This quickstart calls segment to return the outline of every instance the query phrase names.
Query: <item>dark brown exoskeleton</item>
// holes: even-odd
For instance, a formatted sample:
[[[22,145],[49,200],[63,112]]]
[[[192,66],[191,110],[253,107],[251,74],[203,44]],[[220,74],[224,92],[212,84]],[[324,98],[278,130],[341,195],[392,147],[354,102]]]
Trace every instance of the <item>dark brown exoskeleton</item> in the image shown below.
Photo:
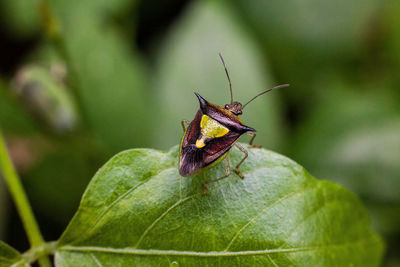
[[[231,104],[226,104],[223,108],[208,102],[195,92],[201,106],[190,124],[188,120],[182,120],[182,125],[184,133],[180,144],[179,169],[180,175],[185,177],[199,172],[207,168],[214,166],[224,159],[226,159],[226,171],[224,176],[204,182],[203,195],[205,195],[207,188],[207,184],[223,179],[230,176],[230,164],[227,156],[230,149],[235,146],[244,153],[244,158],[235,166],[235,171],[243,180],[244,176],[239,168],[248,155],[247,150],[236,142],[238,138],[244,134],[251,135],[250,145],[259,148],[260,146],[253,145],[256,130],[243,124],[239,118],[245,106],[259,96],[264,94],[272,90],[289,86],[288,84],[280,85],[269,89],[255,96],[244,105],[233,100],[231,81],[224,61],[220,53],[219,54],[225,69],[229,84],[231,96]],[[185,128],[185,124],[189,124],[188,128]]]

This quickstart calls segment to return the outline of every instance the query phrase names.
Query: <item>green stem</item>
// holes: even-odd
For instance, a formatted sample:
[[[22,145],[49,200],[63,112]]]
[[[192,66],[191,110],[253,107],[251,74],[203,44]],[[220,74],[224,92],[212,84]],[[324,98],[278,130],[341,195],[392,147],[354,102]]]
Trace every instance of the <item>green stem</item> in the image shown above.
[[[45,243],[42,237],[37,223],[23,187],[9,156],[4,139],[0,128],[0,166],[5,180],[7,184],[17,209],[22,221],[32,248],[36,248],[41,246]],[[50,261],[47,256],[42,256],[38,258],[40,266],[44,267],[51,266]]]

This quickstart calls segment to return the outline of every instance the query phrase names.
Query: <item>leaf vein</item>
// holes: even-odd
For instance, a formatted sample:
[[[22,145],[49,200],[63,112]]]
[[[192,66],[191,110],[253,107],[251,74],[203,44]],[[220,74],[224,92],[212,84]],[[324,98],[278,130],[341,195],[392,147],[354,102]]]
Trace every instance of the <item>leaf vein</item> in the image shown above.
[[[269,256],[271,255],[267,255],[267,257],[272,264],[276,267],[280,267],[274,262],[276,261],[272,261],[274,260]]]
[[[124,198],[137,188],[145,183],[142,183],[144,182],[140,183],[139,183],[131,188],[121,195],[109,205],[106,208],[97,218],[95,222],[92,226],[92,232],[97,225],[100,221],[111,208],[121,201]]]
[[[336,202],[338,201],[333,200],[335,201],[329,201],[324,203],[324,205],[320,206],[309,214],[305,216],[302,220],[298,222],[298,224],[289,231],[286,235],[288,239],[294,234],[295,234],[297,229],[302,225],[309,219],[314,216],[319,212],[325,208],[326,208]],[[279,247],[281,248],[285,246],[285,244],[284,244]]]
[[[142,182],[135,185],[122,194],[115,200],[102,211],[98,216],[94,224],[92,224],[88,233],[89,236],[94,230],[95,230],[97,225],[106,214],[117,204],[123,199],[131,193],[136,189],[149,181],[147,180],[146,182]],[[173,167],[171,167],[160,171],[162,172],[170,169]],[[155,176],[159,174],[160,173],[157,173],[153,175],[151,176]]]
[[[118,254],[144,255],[161,256],[169,255],[172,256],[182,256],[205,257],[216,257],[220,256],[225,257],[240,256],[263,255],[283,253],[295,253],[300,252],[320,250],[330,248],[342,248],[358,243],[362,244],[376,242],[376,240],[371,238],[361,239],[355,240],[340,244],[335,244],[321,245],[306,247],[298,247],[290,248],[257,250],[239,251],[211,251],[207,252],[187,251],[165,250],[158,250],[152,249],[148,250],[131,248],[114,248],[102,247],[80,246],[63,246],[58,249],[62,251],[89,252],[111,253]]]
[[[190,199],[200,195],[200,193],[195,193],[197,194],[193,194],[185,198],[181,199],[180,199],[174,204],[170,207],[162,214],[150,225],[147,228],[137,242],[135,246],[136,249],[142,241],[143,239],[154,226],[164,217],[173,209],[177,206]],[[228,183],[224,184],[222,184],[222,185],[209,190],[211,193],[211,191],[215,191],[221,187],[223,185],[230,184]],[[212,208],[211,204],[210,207],[211,208]]]
[[[102,263],[98,260],[98,259],[93,253],[89,253],[89,254],[92,259],[96,264],[98,267],[103,267]]]
[[[266,212],[271,208],[276,205],[287,199],[291,198],[292,197],[295,195],[300,194],[307,190],[309,188],[305,187],[307,188],[300,188],[302,189],[288,194],[280,198],[271,204],[267,206],[260,212],[239,229],[228,244],[224,251],[228,251],[235,241],[246,228],[255,221]]]
[[[155,225],[164,217],[173,209],[178,206],[182,203],[195,196],[196,195],[191,195],[191,196],[181,199],[176,202],[163,213],[155,220],[154,220],[152,224],[150,224],[140,237],[134,247],[137,248],[140,244],[144,238]]]

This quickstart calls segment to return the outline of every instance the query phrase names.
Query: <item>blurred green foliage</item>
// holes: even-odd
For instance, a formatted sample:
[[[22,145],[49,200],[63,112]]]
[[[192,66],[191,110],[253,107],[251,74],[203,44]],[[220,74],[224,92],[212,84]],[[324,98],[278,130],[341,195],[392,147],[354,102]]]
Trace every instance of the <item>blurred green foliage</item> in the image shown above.
[[[47,1],[7,0],[0,2],[1,34],[6,35],[16,43],[32,38],[36,40],[15,63],[17,67],[0,74],[0,124],[11,142],[11,150],[37,214],[49,220],[47,227],[61,233],[77,206],[85,185],[101,164],[118,151],[135,147],[151,147],[164,150],[178,143],[181,136],[180,119],[192,119],[198,105],[192,91],[198,92],[210,102],[222,105],[229,101],[228,83],[217,53],[223,53],[232,80],[235,100],[244,102],[263,89],[282,83],[290,83],[291,87],[280,90],[258,99],[244,110],[243,121],[258,130],[257,143],[285,154],[300,163],[315,176],[341,183],[361,197],[370,210],[376,229],[385,235],[388,248],[385,264],[389,266],[400,265],[400,195],[400,95],[398,89],[400,85],[400,3],[393,1],[363,0],[347,1],[308,0],[300,1],[172,1],[171,8],[180,3],[180,13],[170,14],[168,24],[159,18],[167,12],[168,4],[151,1],[123,0],[81,1],[51,0]],[[15,81],[18,71],[33,65],[41,69],[42,75],[54,82],[58,78],[52,67],[60,62],[66,65],[66,77],[62,84],[65,93],[78,107],[78,121],[72,132],[59,132],[34,112],[24,99],[15,93]],[[141,24],[141,18],[151,18],[156,28]],[[37,84],[46,90],[51,84],[39,80]],[[1,51],[0,63],[9,51]],[[141,32],[153,38],[144,38]]]

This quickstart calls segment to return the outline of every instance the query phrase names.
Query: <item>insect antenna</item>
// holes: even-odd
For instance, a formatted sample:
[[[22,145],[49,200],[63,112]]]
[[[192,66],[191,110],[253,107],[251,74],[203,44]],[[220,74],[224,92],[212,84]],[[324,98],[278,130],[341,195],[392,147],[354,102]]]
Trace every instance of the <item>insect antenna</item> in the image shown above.
[[[258,94],[250,100],[245,104],[242,107],[243,110],[245,106],[254,100],[258,97],[264,94],[273,90],[285,87],[287,87],[290,85],[288,84],[281,84],[283,85],[279,85],[271,88]]]
[[[223,58],[221,54],[222,53],[218,53],[221,60],[223,64],[228,80],[230,89],[231,101],[231,105],[233,102],[232,86],[229,74],[227,69]]]

